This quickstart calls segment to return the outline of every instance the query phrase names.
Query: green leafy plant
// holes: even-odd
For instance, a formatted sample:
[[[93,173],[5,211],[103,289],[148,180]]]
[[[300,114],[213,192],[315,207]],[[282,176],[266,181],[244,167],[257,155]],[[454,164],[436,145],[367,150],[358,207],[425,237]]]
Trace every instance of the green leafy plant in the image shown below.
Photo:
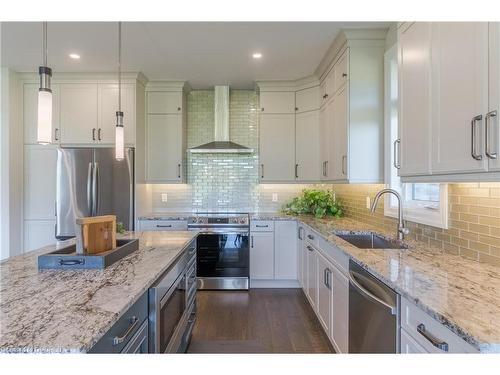
[[[343,211],[339,202],[335,197],[333,190],[304,189],[301,195],[292,199],[293,200],[283,206],[282,211],[287,214],[293,214],[297,215],[304,214],[312,214],[318,218],[322,218],[326,216],[343,217]]]
[[[123,223],[121,222],[117,222],[116,225],[116,232],[121,234],[125,233],[125,228]]]

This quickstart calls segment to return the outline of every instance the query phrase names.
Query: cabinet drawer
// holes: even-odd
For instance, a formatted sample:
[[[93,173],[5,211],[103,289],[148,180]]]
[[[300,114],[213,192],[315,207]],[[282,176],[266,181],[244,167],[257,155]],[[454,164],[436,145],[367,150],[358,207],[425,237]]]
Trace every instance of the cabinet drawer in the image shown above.
[[[322,237],[319,237],[319,248],[336,263],[336,266],[345,274],[347,274],[349,269],[349,257],[338,248],[334,245],[329,242]]]
[[[426,354],[427,352],[424,348],[413,339],[409,333],[408,333],[403,329],[401,329],[401,353],[404,354]]]
[[[251,221],[250,226],[250,230],[256,232],[269,232],[274,231],[274,221],[268,220],[258,220],[256,221]]]
[[[140,230],[143,231],[183,231],[187,230],[187,220],[140,220]]]
[[[305,240],[317,248],[319,247],[319,243],[320,235],[316,233],[316,232],[309,228],[306,228],[305,235]]]
[[[139,299],[109,330],[90,350],[91,353],[120,353],[140,329],[142,324],[148,318],[148,306],[147,291]]]
[[[443,325],[431,317],[415,305],[403,297],[401,300],[401,326],[410,334],[413,339],[429,353],[477,353],[477,350]],[[442,344],[442,349],[437,347],[438,342]]]

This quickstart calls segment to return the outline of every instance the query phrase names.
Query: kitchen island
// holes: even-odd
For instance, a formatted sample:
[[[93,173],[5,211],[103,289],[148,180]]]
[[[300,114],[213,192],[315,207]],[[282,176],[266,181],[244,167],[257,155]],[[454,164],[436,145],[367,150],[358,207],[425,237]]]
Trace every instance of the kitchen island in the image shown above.
[[[183,252],[187,245],[196,237],[196,232],[131,232],[118,238],[132,239],[139,238],[139,249],[118,262],[103,270],[38,270],[37,261],[38,255],[50,252],[58,248],[72,244],[74,240],[63,242],[8,259],[0,263],[0,352],[21,353],[87,353],[92,347],[113,325],[148,289]]]

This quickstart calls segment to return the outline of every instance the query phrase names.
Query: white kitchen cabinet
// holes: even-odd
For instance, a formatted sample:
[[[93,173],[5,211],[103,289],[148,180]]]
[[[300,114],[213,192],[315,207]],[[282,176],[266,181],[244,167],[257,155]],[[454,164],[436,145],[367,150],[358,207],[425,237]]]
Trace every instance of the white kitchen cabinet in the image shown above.
[[[42,247],[56,243],[55,232],[55,227],[56,223],[55,220],[24,220],[24,252],[37,249]]]
[[[26,145],[24,149],[24,220],[55,220],[56,185],[57,148],[53,146],[31,145]]]
[[[401,341],[400,339],[401,353],[404,354],[427,354],[427,351],[419,344],[412,338],[410,334],[405,331],[407,330],[401,329]]]
[[[319,117],[320,115],[318,110],[313,110],[296,115],[295,144],[296,172],[296,180],[303,182],[312,181],[314,182],[320,180],[320,150],[318,146],[320,139],[320,128]]]
[[[341,89],[346,83],[348,79],[349,73],[349,54],[347,49],[340,57],[337,62],[334,66],[333,71],[334,80],[333,85],[333,93],[337,93],[337,91]]]
[[[182,112],[183,104],[183,93],[179,91],[151,91],[147,93],[147,112],[151,114],[176,114]]]
[[[307,283],[306,294],[313,308],[313,310],[317,310],[318,290],[318,275],[317,271],[318,267],[317,254],[316,254],[318,250],[314,248],[311,244],[306,241],[307,263]]]
[[[65,83],[60,85],[60,103],[61,143],[67,145],[89,144],[97,142],[99,137],[98,130],[98,87],[97,83]]]
[[[298,258],[297,243],[297,225],[296,221],[285,221],[279,220],[275,222],[274,242],[274,263],[275,267],[274,272],[274,278],[278,280],[298,280],[298,266],[297,262]]]
[[[37,144],[38,94],[39,85],[32,83],[25,83],[23,86],[23,107],[24,144]],[[52,92],[52,143],[59,143],[61,130],[60,125],[60,104],[59,85],[53,85],[51,86]]]
[[[260,102],[261,112],[264,114],[291,114],[295,113],[295,92],[293,91],[280,92],[268,91],[260,91]]]
[[[146,181],[152,183],[180,183],[183,179],[183,153],[184,149],[183,145],[184,133],[184,123],[181,115],[177,114],[147,114],[146,137]]]
[[[331,331],[332,309],[332,298],[333,294],[331,289],[332,269],[331,263],[324,258],[318,251],[316,254],[317,262],[317,274],[316,276],[318,285],[317,288],[317,313],[319,320],[328,336]]]
[[[304,249],[305,230],[303,225],[300,224],[298,225],[297,238],[298,264],[298,275],[299,285],[303,290],[305,285],[304,276],[306,273],[305,269],[306,265],[304,254],[305,247]]]
[[[260,117],[260,146],[259,150],[260,154],[260,178],[261,182],[288,182],[295,181],[295,114],[262,114]]]
[[[312,87],[300,90],[295,93],[295,99],[296,113],[301,113],[311,111],[318,110],[320,106],[320,91],[319,86]]]
[[[398,176],[428,175],[430,171],[431,120],[430,105],[430,88],[431,66],[430,52],[431,40],[431,23],[420,22],[401,27],[398,37],[398,67],[399,71],[398,96],[398,120],[400,144],[394,145],[395,158],[400,155],[398,162],[399,167]]]
[[[336,266],[330,265],[332,273],[330,282],[332,290],[332,319],[330,336],[337,350],[341,353],[348,353],[349,321],[349,282],[347,277]]]
[[[274,279],[274,232],[251,232],[250,237],[250,278],[253,280],[270,280]]]
[[[110,145],[114,145],[115,141],[116,113],[118,109],[118,84],[98,84],[98,128],[100,132],[100,143]],[[124,130],[125,144],[135,144],[135,138],[136,107],[135,102],[135,84],[122,84],[122,92],[121,96],[122,106],[122,110],[124,114]]]
[[[336,93],[332,103],[333,131],[330,135],[331,136],[330,143],[333,146],[330,152],[331,157],[328,166],[328,176],[335,181],[349,180],[348,141],[349,143],[348,126],[349,122],[348,115],[348,87],[344,86]]]
[[[491,22],[489,25],[489,100],[488,117],[489,137],[487,145],[490,154],[493,158],[489,158],[489,171],[500,172],[500,126],[499,122],[500,110],[500,23],[496,22]],[[496,153],[496,159],[494,157]]]
[[[431,51],[432,65],[431,92],[432,108],[431,112],[432,144],[432,174],[441,174],[483,172],[488,170],[488,162],[484,148],[484,116],[488,111],[488,24],[484,22],[438,22],[432,24],[431,35]]]
[[[322,181],[326,181],[329,179],[328,172],[328,165],[331,159],[330,155],[333,151],[330,147],[330,141],[331,137],[330,133],[333,133],[333,125],[330,124],[333,122],[333,106],[329,105],[325,105],[320,109],[319,118],[319,136],[320,140],[319,142],[320,166],[320,178]]]

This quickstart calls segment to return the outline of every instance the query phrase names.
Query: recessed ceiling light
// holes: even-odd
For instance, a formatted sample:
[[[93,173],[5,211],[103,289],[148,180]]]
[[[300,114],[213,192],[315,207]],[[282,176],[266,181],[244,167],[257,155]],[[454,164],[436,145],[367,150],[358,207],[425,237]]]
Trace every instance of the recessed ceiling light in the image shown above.
[[[76,60],[80,59],[80,55],[74,53],[70,53],[69,56],[71,59],[75,59]]]
[[[252,57],[255,59],[259,59],[262,58],[262,54],[259,52],[255,52],[257,53],[253,53]]]

